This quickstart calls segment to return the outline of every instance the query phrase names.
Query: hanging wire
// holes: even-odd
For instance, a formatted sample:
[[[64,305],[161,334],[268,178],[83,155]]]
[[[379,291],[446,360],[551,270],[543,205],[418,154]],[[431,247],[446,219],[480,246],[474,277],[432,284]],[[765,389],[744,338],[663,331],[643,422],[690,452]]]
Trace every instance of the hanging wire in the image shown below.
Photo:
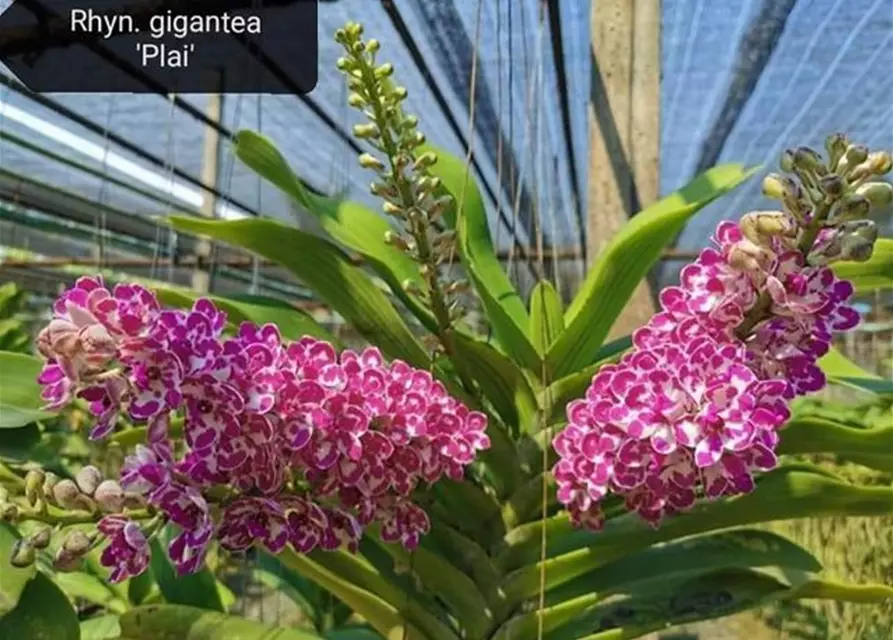
[[[472,68],[470,77],[469,112],[468,128],[469,132],[469,138],[468,150],[466,154],[462,189],[456,211],[464,212],[465,199],[474,151],[476,103],[476,93],[479,59],[482,15],[483,0],[478,0],[475,21],[475,36],[473,46]],[[451,274],[454,260],[455,244],[451,248],[447,264],[447,278]]]
[[[109,96],[109,100],[103,142],[102,170],[103,176],[100,185],[97,201],[97,212],[94,218],[94,231],[97,245],[96,262],[97,270],[102,270],[106,259],[105,244],[105,237],[107,233],[107,218],[105,209],[108,187],[108,182],[105,177],[108,172],[108,158],[110,151],[110,142],[108,134],[110,130],[114,112],[117,94],[113,93]]]
[[[528,165],[528,151],[533,145],[531,139],[533,135],[532,128],[533,120],[532,111],[534,107],[534,93],[537,79],[531,77],[531,73],[535,76],[541,64],[543,41],[542,37],[544,31],[541,23],[536,34],[536,59],[534,69],[525,69],[530,72],[526,74],[528,92],[525,99],[524,120],[525,124],[524,131],[524,139],[521,156],[524,160],[519,171],[518,184],[515,193],[515,200],[513,206],[513,226],[520,215],[521,187],[524,183]],[[525,250],[528,265],[533,258],[532,248],[528,245]],[[522,3],[522,30],[525,34],[526,41],[525,14]],[[510,249],[509,258],[509,271],[514,261],[514,251]],[[536,273],[537,277],[542,277],[542,272]]]
[[[169,209],[174,210],[174,200],[173,196],[175,181],[174,166],[175,166],[173,133],[175,128],[174,122],[176,115],[176,92],[171,92],[168,96],[170,107],[168,118],[166,137],[166,165],[165,169],[168,179],[167,199]],[[173,228],[169,227],[167,237],[168,237],[167,250],[169,260],[167,268],[167,280],[173,284],[175,277],[175,263],[177,255],[177,236]],[[156,243],[153,254],[153,265],[151,271],[151,277],[156,278],[157,259],[161,252],[161,226],[156,226]]]

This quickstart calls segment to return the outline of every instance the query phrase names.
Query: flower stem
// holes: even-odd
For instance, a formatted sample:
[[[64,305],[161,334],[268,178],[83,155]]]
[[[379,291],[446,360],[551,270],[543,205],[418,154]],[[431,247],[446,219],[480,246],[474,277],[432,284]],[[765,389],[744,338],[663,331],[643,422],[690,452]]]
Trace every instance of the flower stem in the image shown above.
[[[380,96],[377,92],[369,90],[369,103],[372,108],[372,120],[378,128],[381,142],[381,149],[387,157],[392,178],[400,196],[401,203],[405,211],[410,234],[415,241],[431,308],[437,325],[437,336],[446,355],[455,362],[456,350],[453,326],[444,290],[437,274],[438,264],[428,234],[429,222],[424,212],[419,210],[416,205],[410,180],[405,176],[399,158],[401,151],[393,138],[390,123]],[[375,71],[371,64],[361,63],[359,68],[367,87],[375,87],[380,81],[375,76]],[[459,377],[464,387],[471,392],[475,389],[473,381],[457,367]],[[411,215],[415,210],[422,215]]]

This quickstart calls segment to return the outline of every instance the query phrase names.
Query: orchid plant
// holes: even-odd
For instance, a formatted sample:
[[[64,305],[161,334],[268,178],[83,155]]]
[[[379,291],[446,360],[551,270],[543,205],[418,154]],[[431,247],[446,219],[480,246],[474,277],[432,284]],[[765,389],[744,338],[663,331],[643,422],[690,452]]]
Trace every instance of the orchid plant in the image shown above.
[[[392,640],[631,638],[673,625],[800,597],[870,602],[893,596],[893,587],[845,584],[828,579],[808,551],[754,524],[789,518],[890,513],[893,488],[854,486],[824,469],[786,461],[784,454],[820,452],[887,454],[893,426],[868,429],[790,416],[790,401],[835,383],[889,392],[891,383],[868,374],[832,349],[833,336],[859,324],[852,297],[889,281],[891,241],[879,238],[869,215],[892,202],[891,156],[831,135],[824,156],[806,147],[788,151],[762,185],[781,209],[748,213],[737,222],[722,222],[700,256],[659,297],[660,311],[631,337],[603,345],[618,314],[671,238],[699,209],[753,175],[736,164],[718,167],[636,216],[602,252],[567,310],[549,282],[538,283],[526,305],[495,257],[482,198],[462,161],[427,145],[416,118],[403,112],[407,91],[393,81],[393,66],[378,62],[379,44],[354,23],[337,32],[351,104],[369,120],[354,131],[370,147],[359,162],[376,176],[371,191],[382,200],[385,218],[357,203],[312,195],[268,139],[244,130],[235,137],[235,154],[318,219],[328,237],[318,237],[269,219],[226,221],[171,217],[172,227],[234,245],[281,264],[356,329],[369,346],[348,349],[305,314],[269,301],[200,297],[186,290],[84,276],[60,296],[35,344],[41,359],[7,355],[3,385],[18,384],[15,398],[3,398],[4,427],[30,428],[77,403],[93,414],[88,437],[107,458],[54,471],[12,459],[3,466],[0,517],[16,529],[1,529],[0,636],[23,638],[35,594],[66,587],[65,575],[103,567],[110,583],[128,585],[122,606],[107,611],[122,639],[262,637],[270,628],[226,614],[211,572],[228,555],[260,550],[283,570],[331,594],[361,622],[338,633]],[[323,637],[333,629],[278,629],[281,638]],[[476,333],[467,316],[470,304],[482,309],[489,335]],[[87,637],[76,622],[53,637]],[[195,609],[202,588],[216,605]],[[180,591],[176,583],[197,576],[210,577]],[[155,582],[162,596],[146,599]]]

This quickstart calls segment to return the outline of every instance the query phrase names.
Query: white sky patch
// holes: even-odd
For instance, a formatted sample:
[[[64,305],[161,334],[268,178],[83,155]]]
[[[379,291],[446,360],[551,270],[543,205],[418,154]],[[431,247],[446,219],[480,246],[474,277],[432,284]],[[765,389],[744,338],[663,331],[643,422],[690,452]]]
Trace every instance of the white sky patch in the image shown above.
[[[102,163],[108,169],[117,171],[126,176],[196,209],[200,209],[204,201],[210,194],[204,194],[200,191],[159,172],[148,169],[114,152],[6,102],[0,100],[0,119],[7,118],[43,136],[63,145],[87,157]],[[219,203],[216,208],[217,217],[228,220],[241,219],[249,217],[245,212],[223,203]]]

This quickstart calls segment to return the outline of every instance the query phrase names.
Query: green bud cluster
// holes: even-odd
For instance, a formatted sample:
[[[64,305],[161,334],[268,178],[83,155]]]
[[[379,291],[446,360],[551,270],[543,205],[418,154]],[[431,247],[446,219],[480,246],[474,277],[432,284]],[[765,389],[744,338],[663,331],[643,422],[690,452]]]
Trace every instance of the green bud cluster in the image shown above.
[[[378,62],[379,42],[373,39],[364,41],[362,25],[350,23],[336,32],[335,39],[344,48],[344,55],[337,61],[337,67],[345,74],[349,91],[348,104],[363,113],[369,121],[354,126],[353,133],[372,149],[359,157],[359,164],[377,175],[369,190],[382,201],[382,211],[394,219],[396,228],[386,233],[384,242],[406,254],[418,264],[423,287],[415,280],[406,281],[404,289],[431,309],[443,334],[467,312],[459,300],[468,287],[466,282],[447,281],[443,267],[451,262],[456,250],[455,232],[443,230],[442,217],[454,203],[439,179],[430,172],[437,161],[436,153],[422,149],[426,139],[418,129],[418,118],[404,113],[403,107],[408,91],[393,81],[394,66]]]
[[[877,230],[873,221],[868,218],[893,204],[893,185],[879,179],[893,169],[893,157],[888,151],[872,151],[863,145],[853,144],[842,133],[828,136],[825,145],[825,156],[807,147],[784,150],[779,161],[780,173],[769,174],[763,181],[763,194],[781,202],[785,213],[796,223],[797,229],[793,244],[806,253],[809,262],[814,265],[825,264],[840,260],[863,261],[870,258],[877,238]],[[833,234],[822,233],[822,229],[834,229]]]
[[[116,481],[105,478],[96,466],[86,465],[79,470],[72,479],[64,479],[51,472],[36,468],[28,470],[24,475],[21,494],[13,497],[7,488],[0,486],[0,521],[16,524],[26,521],[45,523],[31,534],[18,540],[10,556],[11,565],[18,567],[26,567],[36,562],[37,552],[48,548],[54,535],[61,532],[63,538],[53,560],[54,566],[61,570],[71,570],[78,566],[82,557],[96,545],[99,534],[82,531],[60,531],[70,524],[92,525],[106,514],[121,513],[126,510],[143,510],[146,503],[136,494],[126,493]]]

